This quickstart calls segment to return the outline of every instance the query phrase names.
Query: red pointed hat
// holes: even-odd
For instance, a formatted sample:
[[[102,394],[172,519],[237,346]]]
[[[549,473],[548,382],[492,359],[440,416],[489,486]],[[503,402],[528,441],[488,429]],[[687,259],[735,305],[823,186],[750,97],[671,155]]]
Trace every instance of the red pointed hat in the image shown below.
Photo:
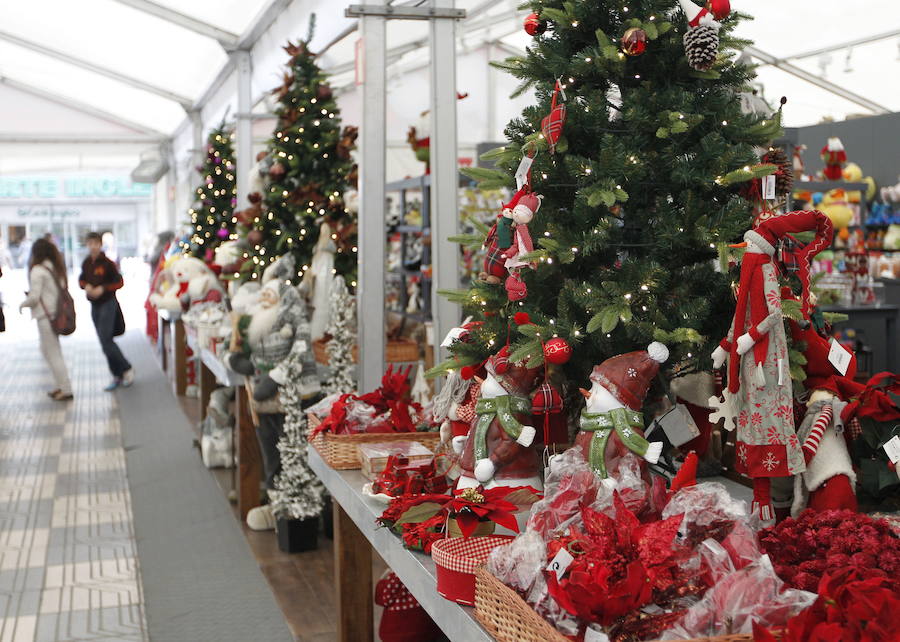
[[[668,360],[669,352],[663,343],[653,342],[646,349],[615,356],[594,367],[590,379],[606,388],[616,399],[633,410],[640,410],[653,379],[657,374],[661,364]]]
[[[803,313],[807,314],[811,306],[809,300],[810,278],[810,261],[821,251],[826,249],[831,245],[834,231],[832,222],[828,216],[816,209],[783,213],[761,221],[758,227],[745,233],[745,240],[752,241],[770,256],[774,255],[777,241],[787,234],[812,231],[816,234],[812,241],[794,253],[799,267],[797,275],[801,282],[803,290],[801,301]]]
[[[801,342],[806,344],[804,355],[808,361],[804,367],[807,376],[803,383],[808,390],[826,390],[846,400],[858,393],[862,386],[854,381],[857,369],[857,361],[855,355],[851,356],[851,361],[845,374],[841,375],[829,360],[830,342],[816,333],[812,327],[801,330],[796,324],[791,324],[792,330],[792,338],[795,344]]]

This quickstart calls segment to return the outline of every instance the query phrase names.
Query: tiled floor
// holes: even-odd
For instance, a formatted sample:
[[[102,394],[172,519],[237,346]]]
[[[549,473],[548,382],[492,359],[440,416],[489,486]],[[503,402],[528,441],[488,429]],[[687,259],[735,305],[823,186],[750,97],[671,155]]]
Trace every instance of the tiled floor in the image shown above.
[[[141,641],[147,639],[139,569],[117,407],[114,395],[101,391],[108,377],[100,348],[90,334],[64,339],[64,347],[75,389],[75,401],[66,404],[52,401],[43,393],[52,387],[32,334],[20,341],[4,338],[0,363],[0,642],[91,640]]]

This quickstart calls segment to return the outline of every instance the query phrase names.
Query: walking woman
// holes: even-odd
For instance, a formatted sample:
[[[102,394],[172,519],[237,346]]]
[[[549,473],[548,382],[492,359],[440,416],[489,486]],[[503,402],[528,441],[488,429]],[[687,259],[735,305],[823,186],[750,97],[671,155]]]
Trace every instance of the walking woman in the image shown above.
[[[26,307],[31,309],[32,318],[37,322],[41,349],[44,358],[52,373],[56,387],[49,395],[53,400],[66,401],[73,399],[72,388],[58,337],[51,324],[51,319],[56,313],[60,294],[67,285],[66,267],[61,254],[56,246],[51,241],[41,238],[34,242],[29,263],[29,291],[19,310]]]

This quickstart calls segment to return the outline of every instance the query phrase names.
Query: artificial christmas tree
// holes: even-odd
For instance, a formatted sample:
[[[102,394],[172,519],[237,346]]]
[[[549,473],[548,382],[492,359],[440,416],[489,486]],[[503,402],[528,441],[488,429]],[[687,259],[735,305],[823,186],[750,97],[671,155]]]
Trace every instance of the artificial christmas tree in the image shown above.
[[[323,385],[323,392],[327,395],[337,393],[342,394],[349,393],[355,390],[354,368],[352,356],[352,349],[356,339],[355,326],[355,301],[350,295],[343,277],[338,276],[332,281],[329,308],[329,323],[327,332],[331,337],[327,345],[330,373]]]
[[[183,242],[182,246],[185,253],[212,264],[216,247],[233,236],[236,226],[233,213],[236,203],[236,188],[233,140],[234,136],[232,128],[223,122],[208,135],[204,164],[196,168],[202,178],[202,183],[195,191],[196,201],[193,207],[188,211],[193,229],[189,242]]]
[[[282,86],[275,90],[277,123],[265,164],[267,181],[260,213],[248,234],[251,245],[251,261],[246,267],[251,278],[259,278],[264,268],[277,257],[289,253],[293,254],[297,270],[294,281],[298,282],[310,265],[323,222],[335,245],[334,270],[355,284],[357,255],[355,216],[347,212],[343,194],[355,184],[356,168],[350,153],[355,148],[356,127],[341,128],[340,113],[325,75],[316,63],[315,56],[307,47],[308,40],[284,47],[290,58]]]
[[[465,171],[486,187],[519,187],[522,195],[541,195],[541,209],[527,225],[536,250],[517,258],[535,263],[536,270],[515,269],[527,295],[511,302],[499,271],[485,270],[493,279],[476,280],[467,291],[444,292],[481,323],[451,346],[452,357],[432,370],[433,375],[479,364],[508,341],[511,361],[525,360],[530,368],[543,363],[545,343],[559,336],[573,348],[570,361],[551,368],[562,371],[568,383],[586,380],[593,365],[615,355],[661,341],[671,350],[670,368],[679,375],[708,367],[712,346],[727,330],[734,304],[730,276],[715,269],[716,260],[727,242],[738,239],[752,222],[751,204],[740,195],[737,184],[776,171],[773,165],[759,165],[756,148],[767,144],[780,130],[780,117],[743,114],[739,97],[753,76],[751,68],[734,61],[740,43],[730,36],[741,15],[724,16],[719,33],[719,57],[708,72],[691,69],[681,41],[688,26],[678,0],[636,0],[625,7],[595,0],[576,3],[548,0],[529,4],[547,26],[525,55],[497,64],[522,80],[522,89],[534,87],[539,101],[506,127],[510,143],[486,155],[502,169],[473,168]],[[643,55],[629,56],[617,45],[630,28],[640,28],[648,35]],[[547,120],[563,104],[567,107],[560,133]],[[528,313],[531,323],[517,325],[513,319],[516,312]],[[577,394],[570,383],[565,396],[572,402]],[[503,224],[500,220],[490,237],[498,237]]]

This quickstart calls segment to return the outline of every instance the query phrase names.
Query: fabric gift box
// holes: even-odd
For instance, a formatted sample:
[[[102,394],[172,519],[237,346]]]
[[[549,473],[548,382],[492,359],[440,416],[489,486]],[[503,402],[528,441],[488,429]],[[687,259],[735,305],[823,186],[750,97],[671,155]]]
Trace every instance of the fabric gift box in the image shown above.
[[[369,480],[373,480],[384,471],[389,457],[396,455],[405,457],[409,465],[420,465],[429,462],[433,457],[432,451],[422,444],[415,441],[396,441],[394,442],[380,442],[360,444],[359,449],[359,456],[362,474]]]
[[[508,543],[512,538],[508,536],[485,536],[487,537],[451,538],[439,540],[432,545],[432,557],[436,566],[437,591],[443,598],[468,606],[473,606],[475,602],[475,572],[478,567],[483,565],[494,548]]]

